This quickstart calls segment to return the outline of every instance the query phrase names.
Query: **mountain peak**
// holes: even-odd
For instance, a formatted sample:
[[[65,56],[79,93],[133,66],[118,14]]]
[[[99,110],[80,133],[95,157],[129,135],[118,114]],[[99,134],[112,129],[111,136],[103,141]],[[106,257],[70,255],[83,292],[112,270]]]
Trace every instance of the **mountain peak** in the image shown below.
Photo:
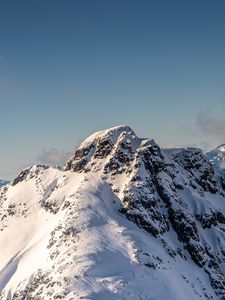
[[[93,134],[82,142],[80,146],[76,151],[73,157],[67,162],[66,166],[66,170],[72,170],[76,172],[87,172],[91,171],[95,172],[95,170],[103,167],[106,168],[111,167],[119,169],[122,173],[122,167],[129,162],[134,159],[134,155],[141,147],[142,149],[155,146],[159,148],[153,139],[144,139],[138,138],[134,132],[130,127],[125,125],[121,125],[108,129],[97,132]]]
[[[121,133],[122,134],[128,134],[136,136],[134,132],[129,126],[125,125],[120,125],[111,128],[99,131],[96,132],[92,134],[81,143],[80,148],[86,147],[87,146],[101,139],[110,139],[111,141],[115,141]]]
[[[12,184],[0,189],[0,294],[0,300],[25,299],[136,299],[162,299],[213,299],[218,300],[225,299],[225,275],[224,271],[225,253],[225,241],[224,237],[225,225],[224,203],[225,195],[225,177],[218,176],[213,167],[201,150],[192,148],[166,150],[160,148],[153,140],[138,138],[130,127],[122,125],[95,133],[84,141],[67,164],[66,171],[44,166],[34,166],[21,172]]]

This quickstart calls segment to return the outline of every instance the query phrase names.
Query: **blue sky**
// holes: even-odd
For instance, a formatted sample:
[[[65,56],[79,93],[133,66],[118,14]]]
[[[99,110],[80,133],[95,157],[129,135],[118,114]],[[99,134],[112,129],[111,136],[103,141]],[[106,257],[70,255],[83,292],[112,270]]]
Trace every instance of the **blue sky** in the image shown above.
[[[113,0],[82,0],[60,0],[19,1],[14,0],[0,2],[0,116],[1,136],[0,177],[11,178],[26,165],[36,162],[62,162],[80,141],[94,131],[120,124],[127,124],[140,136],[152,137],[162,146],[176,146],[193,145],[206,148],[225,142],[225,20],[224,16],[225,2],[221,0],[212,1],[202,0],[189,1]]]

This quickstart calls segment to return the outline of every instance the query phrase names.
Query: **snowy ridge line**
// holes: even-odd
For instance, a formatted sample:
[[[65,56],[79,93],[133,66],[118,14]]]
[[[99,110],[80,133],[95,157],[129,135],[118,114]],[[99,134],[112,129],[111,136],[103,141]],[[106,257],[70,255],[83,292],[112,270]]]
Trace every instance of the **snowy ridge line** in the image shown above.
[[[222,172],[212,164],[200,149],[193,148],[179,149],[160,149],[153,139],[139,139],[130,127],[123,125],[93,134],[81,144],[73,156],[67,163],[64,171],[44,166],[33,166],[21,172],[11,185],[6,185],[0,189],[0,300],[43,299],[91,299],[95,300],[108,299],[157,299],[225,299],[225,178]]]

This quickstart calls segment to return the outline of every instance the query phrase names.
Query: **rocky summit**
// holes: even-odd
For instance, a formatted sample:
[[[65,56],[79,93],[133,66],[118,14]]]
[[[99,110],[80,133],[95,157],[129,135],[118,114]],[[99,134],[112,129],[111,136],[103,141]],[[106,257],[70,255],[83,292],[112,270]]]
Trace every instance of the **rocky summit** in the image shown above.
[[[13,182],[0,188],[0,300],[90,299],[97,300],[148,299],[225,299],[225,175],[213,162],[213,158],[204,155],[202,150],[194,148],[161,149],[154,140],[138,138],[129,126],[118,126],[92,135],[83,142],[63,170],[42,165],[36,165],[22,171]]]

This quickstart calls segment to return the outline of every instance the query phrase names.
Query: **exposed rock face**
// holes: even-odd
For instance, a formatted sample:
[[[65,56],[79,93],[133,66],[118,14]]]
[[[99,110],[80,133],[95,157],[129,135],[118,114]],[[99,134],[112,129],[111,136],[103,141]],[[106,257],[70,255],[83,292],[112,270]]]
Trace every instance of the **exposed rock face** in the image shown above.
[[[37,174],[42,171],[43,173],[43,170],[48,169],[48,166],[44,165],[35,165],[30,167],[29,167],[25,169],[20,173],[18,175],[12,182],[12,186],[14,186],[20,182],[25,181],[25,180],[33,178]]]
[[[1,231],[7,230],[11,219],[18,215],[25,219],[38,211],[37,217],[42,212],[45,220],[50,215],[55,221],[54,227],[49,229],[46,246],[51,263],[50,267],[36,270],[28,281],[21,281],[15,289],[12,299],[44,299],[44,295],[51,299],[98,299],[98,296],[75,292],[78,282],[82,281],[82,285],[89,288],[95,281],[94,289],[96,293],[104,286],[110,290],[109,278],[99,278],[89,259],[97,256],[96,249],[112,248],[121,241],[121,254],[132,248],[129,260],[147,269],[148,272],[176,269],[168,265],[169,257],[177,264],[195,268],[204,279],[199,280],[200,291],[195,287],[186,276],[180,275],[191,290],[197,295],[195,299],[225,299],[225,279],[224,275],[225,253],[225,178],[213,166],[200,149],[193,148],[181,149],[160,149],[154,140],[138,138],[128,126],[121,126],[96,133],[84,141],[66,165],[65,171],[53,170],[44,166],[35,166],[25,170],[14,180],[11,187],[2,188],[0,197],[2,225]],[[108,299],[125,299],[134,295],[132,299],[148,299],[148,293],[143,289],[132,294],[128,287],[130,278],[123,281],[116,281],[117,286],[113,292],[116,296]],[[15,189],[23,188],[36,193],[30,198],[35,200],[32,205],[26,202],[16,202],[14,198]],[[121,234],[120,225],[121,219],[133,226],[129,238],[124,239],[125,231]],[[138,244],[139,237],[130,242],[135,227],[142,238],[142,244]],[[80,247],[91,249],[84,258],[79,256]],[[135,280],[149,276],[138,269],[139,274]],[[116,213],[108,209],[110,200],[116,208]],[[110,229],[105,236],[101,230],[106,224]],[[113,253],[119,254],[116,247],[111,253],[107,260],[111,261]],[[211,282],[211,288],[205,288],[205,282]],[[109,248],[106,243],[107,239],[113,239]],[[149,237],[147,249],[142,246]],[[0,299],[6,300],[6,291]],[[78,275],[75,266],[80,265]],[[102,233],[105,239],[99,242]],[[165,257],[157,252],[166,252]],[[124,294],[119,294],[118,290],[124,290]],[[156,244],[156,252],[151,246]],[[97,231],[98,238],[92,233]],[[35,212],[31,210],[37,205]],[[115,222],[117,227],[111,227]],[[187,295],[185,299],[193,298]],[[139,246],[133,247],[134,242]],[[112,214],[110,221],[108,214]],[[132,269],[130,273],[137,272]],[[151,277],[146,277],[148,282]]]
[[[84,142],[67,165],[67,169],[71,169],[77,171],[77,166],[83,165],[78,168],[78,172],[94,172],[101,169],[104,177],[112,186],[121,201],[121,211],[132,221],[155,237],[162,236],[172,228],[176,233],[179,241],[183,242],[183,247],[188,251],[193,261],[208,273],[212,284],[215,288],[218,295],[225,299],[225,286],[224,276],[219,267],[219,262],[225,262],[224,249],[220,248],[218,256],[218,244],[213,245],[203,242],[208,234],[209,229],[219,233],[218,237],[224,239],[223,235],[225,231],[224,222],[225,218],[224,210],[215,208],[214,204],[221,195],[221,190],[225,188],[223,179],[218,180],[212,165],[200,149],[192,148],[183,149],[161,150],[153,140],[139,139],[129,127],[124,126],[104,132],[97,136],[90,137],[87,142]],[[117,181],[125,181],[123,189],[119,189]],[[218,201],[225,202],[224,196]],[[207,249],[211,248],[210,255]],[[83,156],[79,157],[81,152]]]

